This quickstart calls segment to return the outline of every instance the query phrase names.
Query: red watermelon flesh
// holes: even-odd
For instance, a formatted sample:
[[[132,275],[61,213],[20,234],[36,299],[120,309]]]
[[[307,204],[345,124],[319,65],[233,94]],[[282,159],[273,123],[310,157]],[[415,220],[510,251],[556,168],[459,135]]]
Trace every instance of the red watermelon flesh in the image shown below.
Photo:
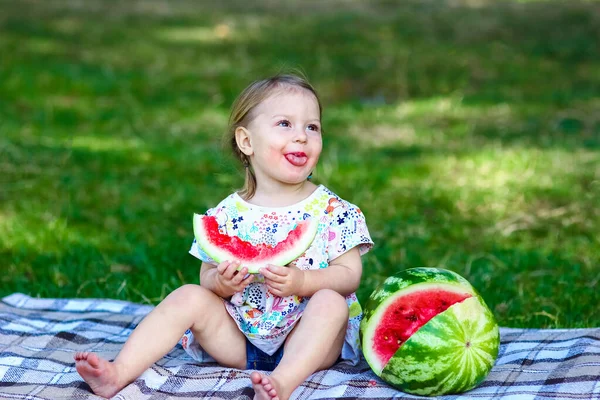
[[[263,244],[255,244],[241,239],[237,236],[224,234],[219,231],[219,224],[216,217],[194,214],[194,232],[198,245],[216,262],[239,260],[242,264],[240,268],[246,267],[249,273],[258,273],[259,269],[268,264],[287,265],[303,254],[310,245],[316,234],[318,227],[318,221],[314,219],[299,221],[288,233],[287,237],[275,245]]]
[[[279,254],[288,247],[290,243],[296,242],[306,230],[307,224],[300,224],[294,229],[290,231],[287,237],[284,241],[278,243],[274,246],[263,244],[254,245],[235,236],[224,235],[219,232],[219,225],[215,217],[204,217],[203,222],[205,229],[210,241],[215,245],[226,251],[236,255],[240,261],[247,261],[254,260],[259,257],[262,259],[268,259]]]
[[[380,322],[374,333],[374,350],[384,366],[406,340],[431,319],[451,306],[473,296],[472,294],[444,290],[437,288],[417,291],[403,295],[387,308],[385,313],[381,318]]]

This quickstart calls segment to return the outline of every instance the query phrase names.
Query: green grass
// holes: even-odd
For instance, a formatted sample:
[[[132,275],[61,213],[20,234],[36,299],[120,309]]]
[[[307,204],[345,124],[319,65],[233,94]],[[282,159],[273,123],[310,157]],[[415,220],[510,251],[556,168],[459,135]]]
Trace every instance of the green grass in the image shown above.
[[[315,178],[363,209],[376,247],[364,260],[364,274],[359,296],[362,300],[387,276],[400,269],[423,265],[449,268],[463,274],[481,292],[503,327],[600,327],[600,282],[600,61],[600,3],[592,1],[373,1],[292,1],[287,4],[229,1],[21,1],[0,1],[0,296],[18,291],[37,296],[68,297],[105,297],[155,303],[182,283],[198,282],[199,263],[187,253],[192,237],[191,216],[210,207],[242,184],[242,174],[220,143],[230,103],[248,82],[287,67],[302,67],[322,94],[324,105],[324,151]]]

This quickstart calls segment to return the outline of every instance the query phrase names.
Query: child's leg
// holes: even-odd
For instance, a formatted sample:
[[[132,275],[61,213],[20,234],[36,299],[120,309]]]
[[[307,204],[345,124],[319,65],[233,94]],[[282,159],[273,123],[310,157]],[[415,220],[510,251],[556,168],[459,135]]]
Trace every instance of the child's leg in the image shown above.
[[[227,312],[221,299],[211,291],[198,285],[185,285],[172,292],[154,309],[142,321],[127,340],[114,362],[108,362],[91,353],[77,353],[75,357],[77,369],[80,374],[96,394],[106,397],[111,397],[140,375],[175,346],[187,329],[191,329],[200,344],[215,360],[224,365],[244,369],[246,364],[245,338]]]
[[[251,378],[256,394],[255,399],[288,399],[292,392],[314,372],[331,367],[338,360],[344,341],[348,318],[348,307],[344,297],[332,290],[322,290],[312,296],[300,320],[286,341],[282,360],[269,377],[256,372],[251,373]]]

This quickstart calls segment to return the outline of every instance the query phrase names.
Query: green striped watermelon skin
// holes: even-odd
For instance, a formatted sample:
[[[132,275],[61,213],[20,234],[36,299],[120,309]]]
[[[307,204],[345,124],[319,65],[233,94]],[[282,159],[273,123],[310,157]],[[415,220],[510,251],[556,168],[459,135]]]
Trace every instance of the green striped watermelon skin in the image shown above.
[[[465,392],[479,385],[492,369],[498,354],[499,344],[499,329],[491,312],[480,297],[472,297],[452,306],[429,321],[407,340],[395,354],[382,371],[381,378],[393,386],[405,392],[421,395],[432,396]]]
[[[493,366],[497,357],[499,346],[499,329],[493,315],[479,294],[465,278],[452,271],[436,268],[419,267],[404,270],[386,279],[371,295],[364,308],[360,332],[364,355],[376,374],[393,386],[408,393],[430,396],[463,392],[473,388],[483,381]],[[421,288],[428,290],[436,287],[472,293],[472,296],[438,314],[421,327],[402,345],[385,365],[377,365],[376,357],[371,347],[377,339],[373,335],[383,311],[380,306],[385,307],[401,299],[405,295]]]
[[[363,323],[367,323],[372,314],[376,311],[377,307],[389,297],[396,294],[399,291],[413,285],[421,283],[444,283],[460,285],[464,287],[475,295],[476,291],[467,280],[453,271],[437,268],[418,267],[403,270],[389,277],[376,289],[371,294],[365,305],[363,313]]]

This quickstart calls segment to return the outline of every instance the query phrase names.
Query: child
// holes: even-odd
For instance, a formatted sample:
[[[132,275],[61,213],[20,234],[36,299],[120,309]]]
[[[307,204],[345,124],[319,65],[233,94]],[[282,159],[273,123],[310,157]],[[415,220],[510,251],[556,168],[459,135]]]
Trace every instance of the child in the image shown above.
[[[193,242],[190,253],[202,260],[199,285],[184,285],[167,296],[135,329],[114,361],[110,362],[88,352],[75,354],[77,371],[97,395],[111,397],[140,375],[181,340],[184,350],[201,362],[207,353],[222,366],[254,370],[250,376],[256,399],[288,399],[294,390],[314,372],[329,368],[341,358],[356,364],[360,355],[358,331],[361,312],[355,294],[361,280],[362,266],[360,257],[373,246],[361,209],[340,198],[323,186],[309,181],[322,151],[321,104],[313,87],[301,77],[294,75],[280,75],[252,84],[236,99],[231,113],[228,139],[234,152],[245,167],[246,178],[243,190],[227,197],[207,214],[216,216],[222,231],[250,242],[274,244],[284,239],[297,222],[309,218],[316,218],[319,222],[317,234],[308,250],[288,266],[265,265],[258,275],[251,275],[235,260],[224,261],[217,265]],[[269,376],[260,371],[272,371]]]

